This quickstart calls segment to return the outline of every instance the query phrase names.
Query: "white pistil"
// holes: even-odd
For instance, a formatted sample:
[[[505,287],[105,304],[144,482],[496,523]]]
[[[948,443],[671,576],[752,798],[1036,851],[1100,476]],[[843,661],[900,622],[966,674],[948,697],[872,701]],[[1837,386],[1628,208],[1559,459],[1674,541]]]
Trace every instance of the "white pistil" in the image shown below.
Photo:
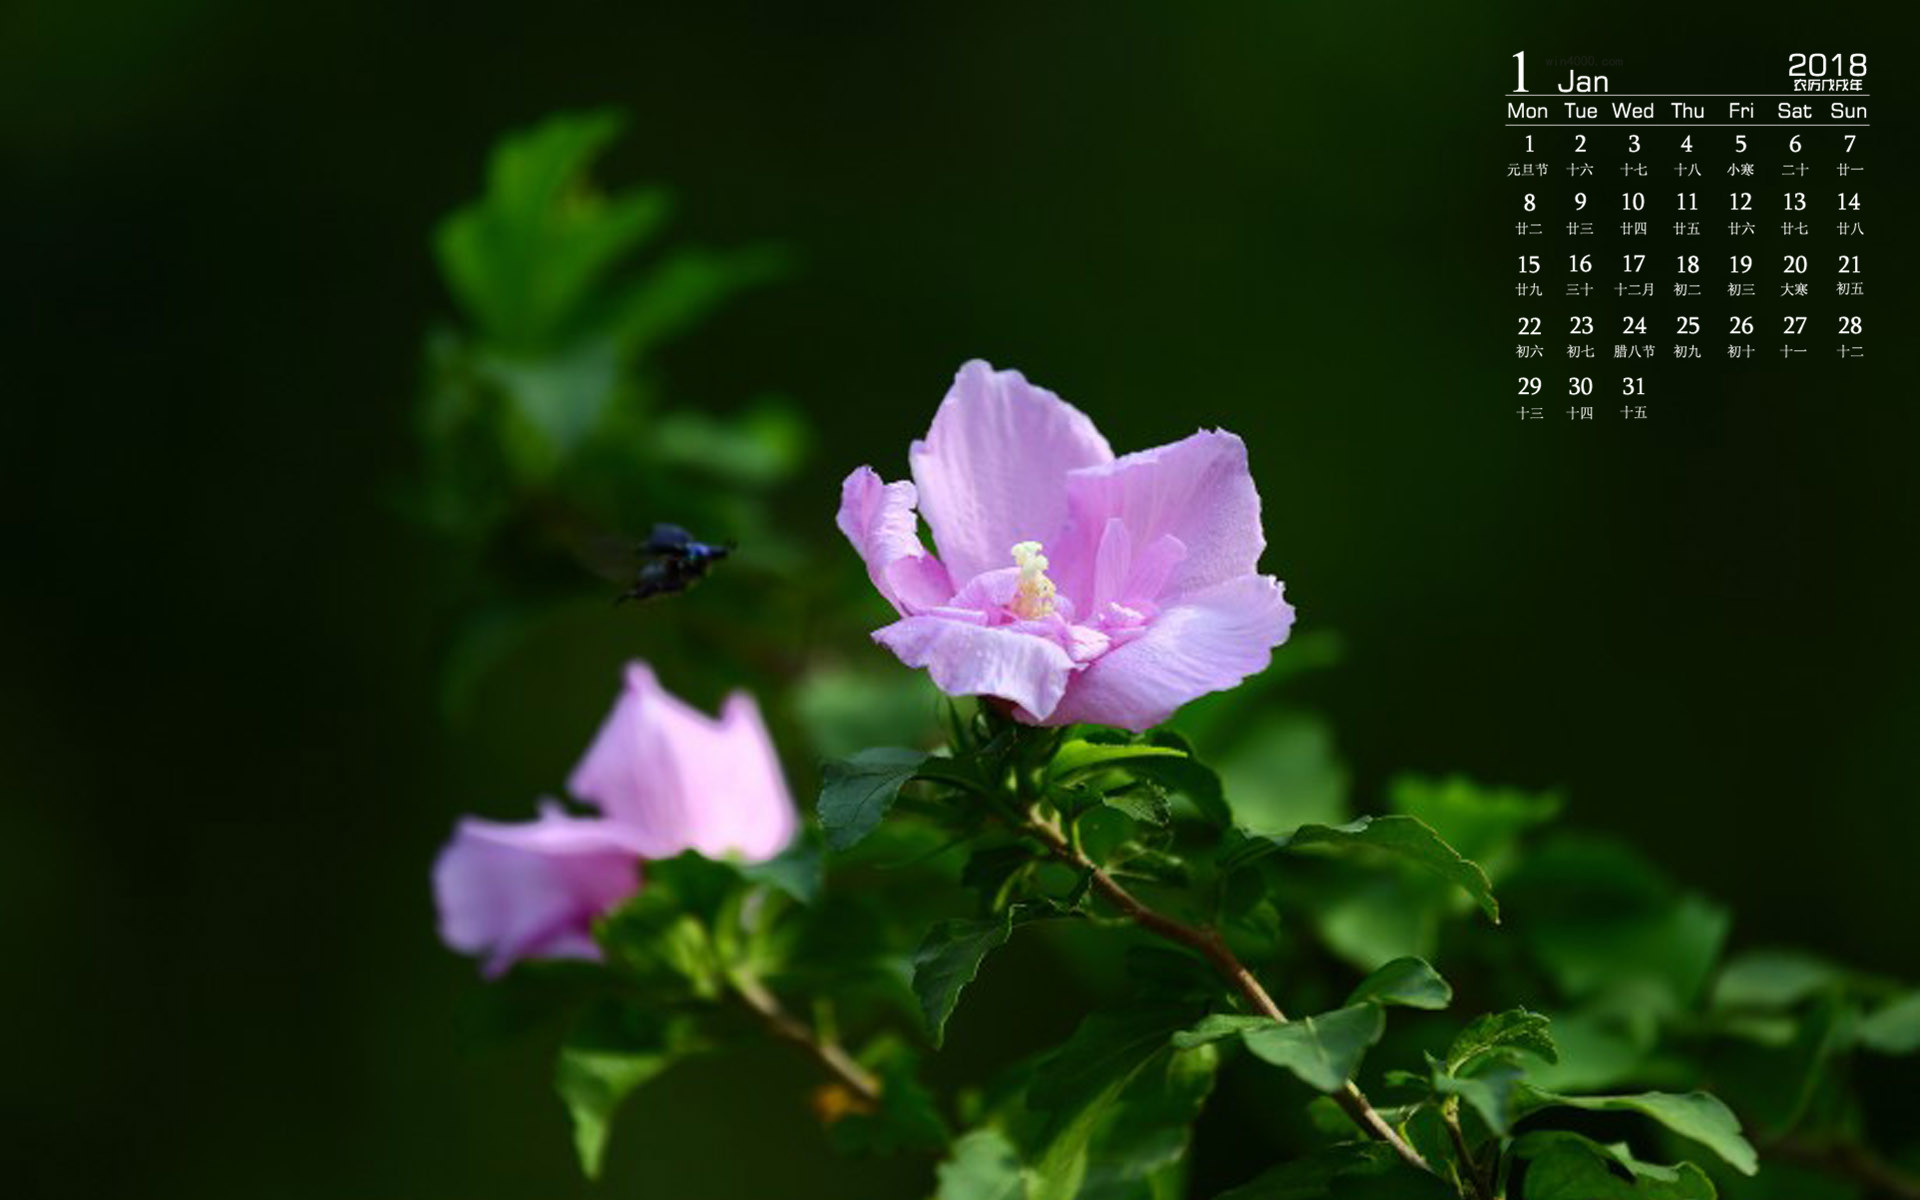
[[[1023,620],[1038,620],[1052,614],[1054,610],[1055,585],[1045,574],[1049,564],[1040,542],[1028,541],[1013,545],[1011,553],[1019,572],[1016,592],[1008,607],[1015,616]]]

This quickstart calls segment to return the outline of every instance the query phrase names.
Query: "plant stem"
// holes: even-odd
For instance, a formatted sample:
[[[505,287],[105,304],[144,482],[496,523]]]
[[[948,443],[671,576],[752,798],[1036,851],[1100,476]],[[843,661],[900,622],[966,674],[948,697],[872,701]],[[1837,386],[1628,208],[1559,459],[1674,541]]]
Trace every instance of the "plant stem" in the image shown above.
[[[1458,1117],[1458,1100],[1451,1097],[1442,1108],[1443,1121],[1447,1128],[1464,1175],[1468,1181],[1477,1200],[1494,1200],[1492,1190],[1480,1171],[1466,1139]]]
[[[869,1105],[878,1105],[883,1085],[835,1042],[819,1038],[811,1027],[786,1011],[779,1001],[758,979],[743,973],[729,975],[729,981],[741,999],[777,1037],[803,1049],[837,1081]]]
[[[1200,953],[1259,1013],[1281,1023],[1289,1020],[1271,996],[1214,929],[1186,924],[1148,906],[1077,849],[1054,826],[1038,820],[1028,820],[1020,828],[1040,842],[1054,858],[1080,871],[1090,872],[1093,889],[1141,928]],[[1331,1097],[1360,1128],[1386,1144],[1406,1163],[1427,1172],[1432,1170],[1423,1157],[1376,1111],[1355,1083],[1349,1081]]]

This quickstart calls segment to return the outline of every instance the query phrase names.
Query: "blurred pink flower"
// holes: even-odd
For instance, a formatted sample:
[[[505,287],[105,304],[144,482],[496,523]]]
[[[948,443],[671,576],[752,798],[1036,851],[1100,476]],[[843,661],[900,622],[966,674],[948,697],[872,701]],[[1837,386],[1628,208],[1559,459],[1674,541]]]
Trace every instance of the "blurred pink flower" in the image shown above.
[[[748,862],[761,862],[780,854],[798,829],[798,817],[767,730],[752,696],[739,690],[726,697],[718,720],[707,716],[666,692],[646,663],[634,662],[627,667],[625,686],[594,741],[570,777],[568,789],[632,831],[644,858],[665,858],[690,849],[714,859],[736,856]]]
[[[495,978],[520,959],[598,959],[600,954],[592,935],[592,922],[639,890],[639,856],[631,830],[615,821],[569,816],[547,801],[537,821],[511,824],[464,817],[436,862],[432,876],[443,941],[456,952],[483,957],[483,974]]]
[[[864,559],[871,580],[902,617],[873,634],[909,666],[924,667],[947,694],[995,696],[1014,705],[1017,718],[1037,724],[1097,723],[1141,731],[1158,724],[1189,700],[1233,686],[1269,665],[1271,650],[1287,638],[1294,616],[1277,579],[1256,573],[1264,543],[1258,498],[1241,439],[1224,431],[1202,431],[1178,442],[1118,458],[1085,414],[1015,373],[974,361],[962,366],[925,439],[909,449],[913,482],[884,483],[870,467],[859,468],[844,481],[837,523]],[[930,528],[939,557],[928,554],[918,537],[916,506]]]
[[[546,801],[536,822],[512,824],[464,818],[436,861],[432,877],[443,941],[458,952],[484,956],[483,972],[493,978],[522,958],[599,958],[592,934],[593,920],[640,890],[640,862],[694,850],[708,857],[760,862],[778,856],[798,829],[798,818],[759,710],[744,691],[729,696],[718,719],[708,717],[667,693],[644,662],[628,664],[623,692],[569,781],[571,792],[601,810],[601,817],[572,816]]]

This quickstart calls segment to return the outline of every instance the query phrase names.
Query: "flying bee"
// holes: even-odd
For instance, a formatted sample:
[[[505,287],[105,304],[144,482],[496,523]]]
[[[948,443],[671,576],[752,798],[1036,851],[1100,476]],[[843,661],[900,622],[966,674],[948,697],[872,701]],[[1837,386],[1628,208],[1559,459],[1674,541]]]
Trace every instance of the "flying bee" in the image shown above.
[[[643,600],[685,591],[705,577],[715,564],[728,557],[732,551],[732,544],[714,544],[698,541],[685,528],[669,523],[659,523],[654,526],[646,541],[633,550],[642,560],[633,576],[631,586],[615,598],[616,604],[631,600]]]

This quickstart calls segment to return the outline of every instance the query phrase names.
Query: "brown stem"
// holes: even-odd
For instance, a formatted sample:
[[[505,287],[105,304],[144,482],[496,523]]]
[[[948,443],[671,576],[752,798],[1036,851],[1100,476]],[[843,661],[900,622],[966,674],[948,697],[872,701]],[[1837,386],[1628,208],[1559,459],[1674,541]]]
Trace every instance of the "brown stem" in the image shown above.
[[[786,1011],[775,996],[753,976],[735,973],[729,980],[744,1003],[755,1012],[776,1036],[801,1048],[817,1061],[826,1071],[868,1105],[878,1105],[882,1089],[880,1082],[836,1043],[818,1038],[813,1029]]]
[[[1257,1012],[1279,1022],[1289,1020],[1251,971],[1240,961],[1214,929],[1187,924],[1149,907],[1071,844],[1055,827],[1039,821],[1028,821],[1022,829],[1037,839],[1056,859],[1080,871],[1090,872],[1092,888],[1139,926],[1163,938],[1185,946],[1203,955],[1222,977],[1238,991]],[[1350,1081],[1331,1097],[1356,1124],[1394,1150],[1409,1165],[1431,1172],[1429,1164],[1372,1106],[1356,1084]]]
[[[1494,1200],[1492,1189],[1480,1171],[1466,1139],[1458,1117],[1458,1101],[1450,1098],[1442,1108],[1443,1120],[1448,1131],[1463,1172],[1473,1190],[1476,1200]]]

